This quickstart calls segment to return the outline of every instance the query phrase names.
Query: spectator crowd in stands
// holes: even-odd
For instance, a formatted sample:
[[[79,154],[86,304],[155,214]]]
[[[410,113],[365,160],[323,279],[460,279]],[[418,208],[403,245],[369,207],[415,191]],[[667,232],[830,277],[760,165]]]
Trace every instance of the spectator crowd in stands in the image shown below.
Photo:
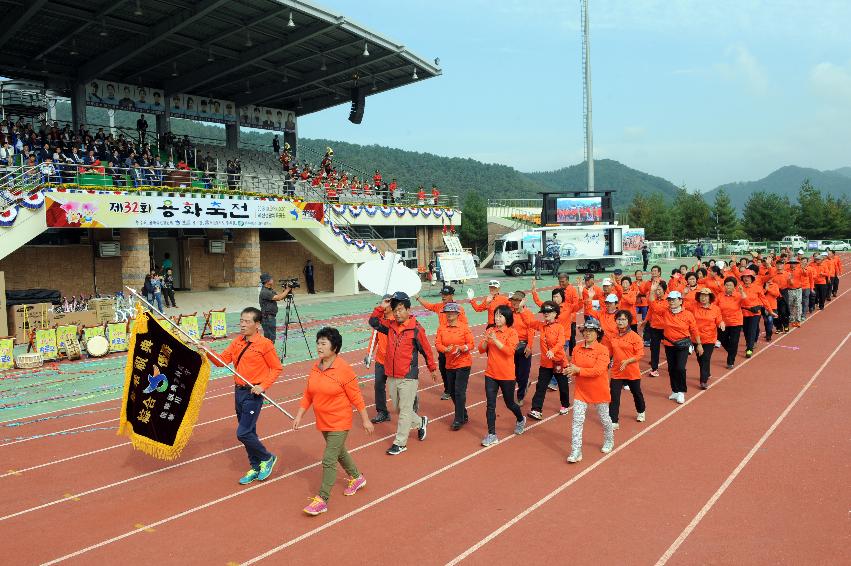
[[[208,151],[204,157],[188,136],[178,137],[169,131],[155,139],[147,135],[147,122],[142,114],[137,122],[137,137],[107,133],[102,126],[93,131],[82,125],[75,131],[70,124],[43,121],[38,125],[10,118],[0,121],[0,169],[16,167],[14,179],[5,174],[5,188],[28,187],[44,183],[57,184],[102,184],[120,187],[160,186],[184,186],[200,180],[205,188],[213,188],[215,181],[230,190],[245,189],[240,158],[227,159],[224,168]],[[294,161],[289,142],[281,148],[277,136],[273,141],[273,150],[284,170],[284,194],[303,199],[321,198],[330,202],[437,205],[441,193],[434,184],[429,195],[421,184],[416,193],[408,196],[394,177],[388,182],[377,168],[373,174],[354,174],[338,170],[334,163],[334,151],[328,147],[318,166],[305,160],[300,162]],[[78,177],[87,174],[110,178],[111,182],[86,181]]]

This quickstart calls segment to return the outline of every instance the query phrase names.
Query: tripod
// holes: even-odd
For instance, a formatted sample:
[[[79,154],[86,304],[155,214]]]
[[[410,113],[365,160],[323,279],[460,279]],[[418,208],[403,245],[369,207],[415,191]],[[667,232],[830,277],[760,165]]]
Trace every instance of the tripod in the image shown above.
[[[291,312],[295,312],[295,320],[297,323],[299,328],[302,332],[305,343],[311,359],[313,355],[302,324],[293,293],[291,292],[285,298],[286,303],[285,312],[285,320],[283,338],[284,336],[281,358],[282,363],[287,356],[288,329],[291,322]]]

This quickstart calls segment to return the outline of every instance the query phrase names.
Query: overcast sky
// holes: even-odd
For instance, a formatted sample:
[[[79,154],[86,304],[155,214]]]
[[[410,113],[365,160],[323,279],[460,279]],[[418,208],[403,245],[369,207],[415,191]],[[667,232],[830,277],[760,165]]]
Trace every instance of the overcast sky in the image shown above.
[[[827,169],[851,166],[851,0],[590,0],[591,40],[595,154],[703,191],[727,182],[759,179],[780,166],[791,164]],[[347,105],[302,118],[299,135],[382,145],[511,165],[522,171],[548,170],[577,163],[583,159],[579,0],[366,0],[325,0],[320,4],[402,44],[426,59],[440,58],[443,76],[368,98],[362,125],[349,124]]]

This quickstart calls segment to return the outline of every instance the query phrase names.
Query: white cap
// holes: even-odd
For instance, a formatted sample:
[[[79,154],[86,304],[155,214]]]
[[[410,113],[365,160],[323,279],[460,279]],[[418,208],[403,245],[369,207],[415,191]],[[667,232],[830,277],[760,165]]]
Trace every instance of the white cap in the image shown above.
[[[678,291],[674,290],[676,291],[671,291],[668,295],[667,299],[682,299],[682,294]]]
[[[612,279],[608,278],[604,278],[602,282],[602,285],[606,286],[610,286],[614,284],[613,283]]]
[[[610,294],[606,296],[605,301],[605,302],[610,303],[615,303],[619,302],[619,300],[616,294]]]
[[[499,288],[502,286],[501,285],[500,281],[496,280],[490,280],[488,284],[489,287],[494,287]]]
[[[819,255],[822,257],[828,257],[829,254],[826,252],[821,252]]]
[[[716,262],[716,266],[720,269],[723,270],[726,266],[726,262],[723,260],[719,260]]]
[[[805,255],[805,251],[804,253],[803,249],[800,249],[796,251],[797,255]]]

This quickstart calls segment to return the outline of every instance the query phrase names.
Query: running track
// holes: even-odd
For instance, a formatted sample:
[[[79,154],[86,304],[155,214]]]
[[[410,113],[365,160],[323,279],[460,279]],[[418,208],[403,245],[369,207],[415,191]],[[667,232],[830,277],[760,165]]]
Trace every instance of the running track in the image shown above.
[[[134,451],[115,432],[118,401],[88,406],[92,413],[59,412],[56,418],[26,427],[39,436],[0,444],[0,515],[4,564],[35,564],[48,562],[146,564],[158,562],[196,564],[387,561],[402,564],[495,564],[529,559],[556,563],[671,564],[829,564],[849,561],[848,502],[851,498],[851,454],[846,413],[851,394],[847,369],[851,363],[851,294],[840,288],[841,295],[799,329],[759,346],[755,356],[727,372],[720,354],[713,356],[714,374],[709,391],[698,391],[696,362],[690,358],[687,403],[681,407],[668,400],[667,375],[644,379],[648,422],[636,423],[630,394],[624,393],[615,451],[605,457],[599,450],[603,434],[595,415],[589,414],[585,429],[584,460],[575,466],[566,464],[571,416],[556,416],[556,393],[548,394],[544,422],[532,423],[522,437],[511,436],[512,417],[498,405],[498,444],[485,450],[478,443],[484,435],[483,357],[475,357],[469,392],[471,423],[459,432],[449,431],[451,403],[439,400],[440,387],[422,378],[421,408],[432,420],[427,441],[420,443],[412,436],[408,452],[393,459],[383,454],[395,430],[395,423],[382,423],[370,438],[356,425],[348,444],[369,485],[352,498],[342,497],[342,481],[333,489],[329,513],[312,519],[299,511],[318,488],[323,444],[312,423],[293,433],[285,416],[267,406],[259,430],[280,460],[271,479],[242,488],[235,481],[246,469],[244,450],[236,440],[229,380],[212,381],[193,439],[178,462],[159,462]],[[309,363],[288,365],[287,378],[270,390],[277,400],[295,406]],[[367,403],[373,402],[371,377],[360,363]],[[361,362],[364,350],[344,354],[351,363]]]

